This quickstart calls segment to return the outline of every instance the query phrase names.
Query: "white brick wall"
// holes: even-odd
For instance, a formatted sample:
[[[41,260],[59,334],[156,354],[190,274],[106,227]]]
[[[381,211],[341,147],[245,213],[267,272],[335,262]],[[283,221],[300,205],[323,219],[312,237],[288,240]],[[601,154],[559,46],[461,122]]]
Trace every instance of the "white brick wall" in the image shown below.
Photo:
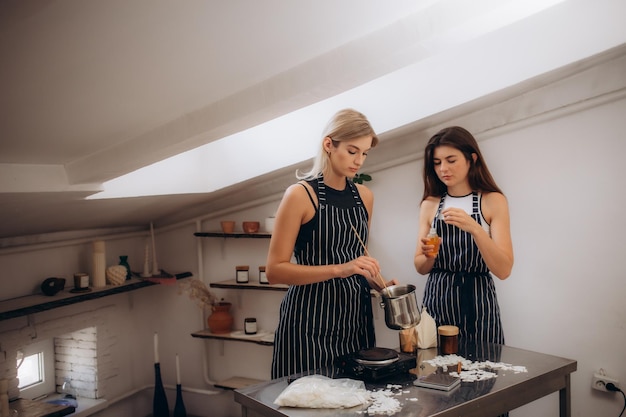
[[[91,310],[77,312],[73,308],[71,314],[63,314],[64,308],[5,321],[0,324],[0,378],[7,378],[9,382],[9,398],[18,398],[19,394],[16,363],[18,349],[38,340],[54,339],[55,351],[55,383],[59,392],[66,376],[69,376],[79,396],[96,399],[105,397],[107,381],[116,376],[118,372],[111,359],[110,348],[116,341],[114,334],[108,329],[107,320],[114,313],[115,305],[104,305]]]
[[[97,352],[97,331],[96,327],[90,327],[74,332],[64,334],[54,338],[55,352],[55,369],[57,392],[61,392],[61,387],[66,377],[69,378],[72,386],[78,396],[88,398],[97,398],[98,389],[97,376],[98,371]]]

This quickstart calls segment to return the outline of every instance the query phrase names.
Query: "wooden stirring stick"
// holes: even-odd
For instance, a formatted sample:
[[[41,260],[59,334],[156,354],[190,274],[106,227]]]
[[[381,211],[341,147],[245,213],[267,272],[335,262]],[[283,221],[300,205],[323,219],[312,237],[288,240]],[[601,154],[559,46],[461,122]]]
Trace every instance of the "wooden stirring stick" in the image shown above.
[[[351,227],[364,250],[364,252],[366,256],[370,256],[369,251],[368,251],[366,246],[360,237],[359,233],[358,232],[352,224]],[[387,290],[386,282],[380,273],[378,271],[377,276],[379,278],[383,285],[383,289]]]

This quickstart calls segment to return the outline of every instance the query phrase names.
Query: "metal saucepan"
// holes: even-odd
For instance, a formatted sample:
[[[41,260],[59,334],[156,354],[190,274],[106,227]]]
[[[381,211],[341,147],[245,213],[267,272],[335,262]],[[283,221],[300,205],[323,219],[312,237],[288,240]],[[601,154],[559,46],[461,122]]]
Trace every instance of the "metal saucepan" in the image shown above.
[[[415,292],[416,288],[414,285],[395,285],[384,288],[381,292],[382,299],[380,306],[384,309],[385,315],[385,321],[388,328],[397,330],[406,329],[416,326],[420,322],[421,316],[421,311],[418,306]]]

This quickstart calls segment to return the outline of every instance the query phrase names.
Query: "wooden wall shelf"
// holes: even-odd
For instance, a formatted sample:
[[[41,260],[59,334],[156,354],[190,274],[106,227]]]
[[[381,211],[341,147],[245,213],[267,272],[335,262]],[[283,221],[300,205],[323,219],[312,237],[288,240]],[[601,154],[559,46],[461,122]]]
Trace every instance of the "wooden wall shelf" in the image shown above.
[[[210,282],[210,287],[215,288],[233,289],[248,290],[258,290],[281,291],[286,291],[290,287],[285,284],[262,284],[257,281],[250,281],[247,283],[239,283],[234,279],[211,283]]]
[[[266,332],[261,332],[257,335],[245,335],[238,336],[237,333],[241,333],[241,331],[237,331],[229,333],[224,333],[216,334],[207,329],[191,332],[192,337],[204,339],[212,339],[230,341],[234,341],[252,343],[267,346],[273,346],[273,338],[270,336],[271,340],[267,339],[268,333]],[[271,332],[269,335],[271,336]]]
[[[72,293],[68,289],[61,291],[53,296],[49,296],[42,294],[37,294],[14,298],[0,302],[0,321],[19,317],[41,312],[65,306],[90,300],[127,292],[154,285],[159,283],[137,278],[132,278],[117,286],[108,285],[99,289],[92,288],[90,292],[80,293]],[[186,272],[174,275],[175,279],[180,279],[192,276],[191,273]]]
[[[212,232],[195,232],[194,235],[198,237],[210,237],[233,238],[262,238],[260,239],[267,238],[271,238],[271,234],[262,232],[258,233],[234,233]]]

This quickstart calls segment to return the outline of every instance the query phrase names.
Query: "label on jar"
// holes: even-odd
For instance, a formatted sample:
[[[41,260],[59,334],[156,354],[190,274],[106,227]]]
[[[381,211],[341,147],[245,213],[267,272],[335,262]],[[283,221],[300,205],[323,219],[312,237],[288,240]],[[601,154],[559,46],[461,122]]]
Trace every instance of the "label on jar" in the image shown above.
[[[244,322],[244,330],[245,334],[256,334],[257,332],[257,323],[255,318],[246,318]]]
[[[90,276],[85,273],[78,273],[74,274],[74,285],[76,289],[84,289],[89,287],[89,277]]]
[[[249,281],[249,271],[248,267],[241,266],[237,266],[239,267],[236,267],[236,282],[239,283],[248,283]]]

